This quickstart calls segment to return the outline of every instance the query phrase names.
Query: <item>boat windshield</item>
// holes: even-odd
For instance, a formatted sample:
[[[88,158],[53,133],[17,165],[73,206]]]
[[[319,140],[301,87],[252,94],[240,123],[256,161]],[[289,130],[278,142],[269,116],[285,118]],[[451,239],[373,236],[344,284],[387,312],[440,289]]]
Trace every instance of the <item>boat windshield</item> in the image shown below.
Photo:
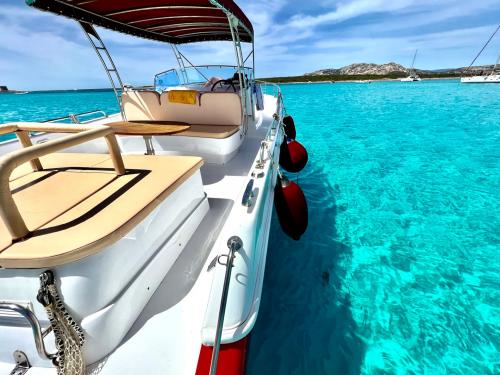
[[[229,79],[238,71],[236,66],[226,65],[204,65],[202,66],[190,66],[182,70],[178,68],[171,69],[157,74],[154,81],[155,90],[161,92],[172,87],[190,85],[204,84],[212,78],[215,77],[219,79]],[[248,67],[244,67],[244,72],[250,80],[252,77],[252,69]]]

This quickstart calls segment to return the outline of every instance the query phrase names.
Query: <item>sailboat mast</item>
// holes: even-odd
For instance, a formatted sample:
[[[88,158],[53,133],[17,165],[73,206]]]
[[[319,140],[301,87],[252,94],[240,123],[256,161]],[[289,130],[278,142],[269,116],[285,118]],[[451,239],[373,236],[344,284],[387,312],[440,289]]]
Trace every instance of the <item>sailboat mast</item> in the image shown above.
[[[467,68],[468,69],[465,69],[463,73],[466,73],[471,67],[487,46],[493,38],[500,28],[500,25],[498,25],[498,26],[496,29],[484,45]]]
[[[411,70],[415,69],[414,68],[414,65],[416,57],[418,50],[417,48],[416,50],[412,61]]]

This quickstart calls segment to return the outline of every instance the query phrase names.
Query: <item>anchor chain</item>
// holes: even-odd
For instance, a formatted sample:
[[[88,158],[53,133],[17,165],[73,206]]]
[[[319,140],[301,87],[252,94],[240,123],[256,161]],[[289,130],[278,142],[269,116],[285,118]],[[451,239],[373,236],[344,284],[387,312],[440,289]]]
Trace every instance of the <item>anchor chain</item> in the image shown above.
[[[82,350],[85,340],[83,331],[67,311],[60,297],[54,282],[54,275],[49,269],[40,275],[40,288],[38,292],[37,299],[44,307],[49,318],[50,323],[54,333],[56,344],[57,353],[53,361],[54,366],[56,366],[58,375],[85,375],[85,364],[83,358]]]

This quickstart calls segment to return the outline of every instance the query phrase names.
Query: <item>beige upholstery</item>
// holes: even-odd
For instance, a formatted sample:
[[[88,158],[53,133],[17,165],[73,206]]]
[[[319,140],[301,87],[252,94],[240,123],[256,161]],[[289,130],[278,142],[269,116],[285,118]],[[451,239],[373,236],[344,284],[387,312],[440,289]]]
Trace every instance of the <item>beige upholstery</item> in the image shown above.
[[[190,124],[229,125],[240,125],[242,120],[242,114],[240,96],[235,93],[224,93],[210,92],[202,93],[198,98],[198,104],[194,105],[190,105],[168,102],[168,92],[161,93],[161,106],[166,109],[167,118],[164,120],[178,121]]]
[[[201,124],[231,126],[237,126],[241,125],[242,119],[242,113],[240,96],[236,93],[206,92],[199,92],[195,104],[190,104],[174,103],[169,101],[169,92],[163,92],[160,96],[157,92],[151,91],[125,91],[122,96],[122,100],[125,114],[128,121],[169,121],[182,122],[190,124]]]
[[[11,176],[15,169],[28,161],[34,171],[40,171],[43,167],[39,159],[41,156],[56,152],[100,137],[104,137],[108,145],[110,155],[116,174],[121,175],[125,174],[125,169],[117,141],[111,128],[104,126],[99,126],[89,129],[81,127],[68,126],[68,132],[76,133],[68,136],[51,140],[41,144],[33,145],[29,137],[25,132],[35,129],[43,128],[49,132],[53,131],[52,125],[23,123],[0,125],[0,135],[3,132],[12,132],[13,126],[20,141],[23,146],[22,150],[17,150],[0,157],[0,216],[12,239],[24,239],[30,232],[15,202],[10,186]]]
[[[10,185],[14,193],[14,199],[27,225],[32,233],[27,239],[13,243],[4,223],[0,220],[0,267],[9,268],[39,268],[50,267],[74,261],[93,254],[117,241],[132,229],[166,198],[174,190],[202,166],[202,158],[185,156],[154,156],[132,155],[123,157],[127,171],[124,176],[117,176],[113,171],[113,163],[108,155],[76,154],[53,154],[40,158],[45,170],[38,172],[32,172],[27,162],[13,172]]]
[[[167,121],[120,121],[108,123],[105,125],[112,128],[115,134],[122,135],[146,135],[150,136],[157,135],[170,135],[188,130],[190,126],[183,123],[175,123]]]
[[[128,121],[147,120],[163,120],[164,112],[160,105],[160,95],[155,91],[143,91],[136,90],[123,92],[121,99],[125,114]]]
[[[182,136],[204,138],[220,139],[224,139],[229,137],[239,131],[239,126],[223,125],[197,125],[190,125],[189,129],[172,135],[173,136]]]

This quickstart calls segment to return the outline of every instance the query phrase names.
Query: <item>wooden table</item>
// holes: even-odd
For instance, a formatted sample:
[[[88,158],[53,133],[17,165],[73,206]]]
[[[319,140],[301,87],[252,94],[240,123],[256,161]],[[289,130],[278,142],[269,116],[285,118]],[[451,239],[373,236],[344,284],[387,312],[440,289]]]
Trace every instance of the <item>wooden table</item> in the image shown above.
[[[107,126],[112,127],[116,135],[131,135],[152,136],[156,136],[173,134],[185,131],[191,127],[188,124],[175,122],[163,121],[120,121],[104,124]]]

